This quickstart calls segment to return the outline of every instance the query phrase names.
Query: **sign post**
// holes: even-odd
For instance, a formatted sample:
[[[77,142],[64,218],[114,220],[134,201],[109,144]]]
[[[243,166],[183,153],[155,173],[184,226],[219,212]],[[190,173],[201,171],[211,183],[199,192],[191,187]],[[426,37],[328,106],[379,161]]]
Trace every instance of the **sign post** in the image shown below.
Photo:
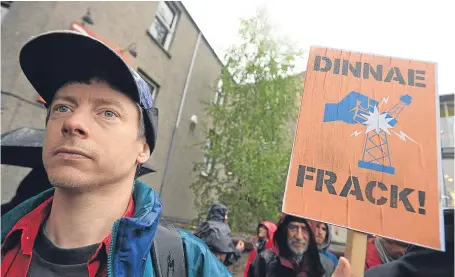
[[[356,276],[362,277],[367,233],[439,250],[444,250],[442,212],[439,199],[442,182],[441,155],[439,141],[439,99],[436,90],[436,64],[332,49],[313,47],[310,52],[304,87],[283,204],[283,212],[343,227],[350,229],[347,254],[350,258]]]
[[[365,262],[367,245],[367,234],[351,230],[348,230],[346,245],[345,250],[345,257],[350,261],[351,267],[351,277],[363,277],[364,275]]]

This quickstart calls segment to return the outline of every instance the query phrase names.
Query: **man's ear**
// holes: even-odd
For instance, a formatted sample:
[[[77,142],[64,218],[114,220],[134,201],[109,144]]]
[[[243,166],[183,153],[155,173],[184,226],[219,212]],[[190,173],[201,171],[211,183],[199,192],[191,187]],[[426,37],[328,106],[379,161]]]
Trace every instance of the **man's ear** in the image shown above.
[[[149,145],[145,142],[142,144],[143,146],[137,158],[137,162],[138,164],[142,164],[149,160],[151,154],[150,151]]]

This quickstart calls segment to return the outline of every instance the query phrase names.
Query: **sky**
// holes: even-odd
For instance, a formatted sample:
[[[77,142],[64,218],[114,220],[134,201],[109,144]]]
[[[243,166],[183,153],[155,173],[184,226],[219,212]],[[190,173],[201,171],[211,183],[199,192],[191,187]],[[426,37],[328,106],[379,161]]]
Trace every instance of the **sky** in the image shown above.
[[[453,1],[442,0],[422,1],[396,0],[367,1],[351,0],[336,1],[330,0],[297,1],[281,0],[229,0],[184,0],[183,3],[218,56],[222,59],[227,48],[237,41],[237,33],[239,26],[239,19],[253,16],[258,8],[265,7],[269,16],[270,22],[280,36],[285,37],[302,50],[308,51],[311,45],[320,46],[409,59],[436,62],[438,74],[437,78],[438,94],[455,94],[455,87],[454,82],[455,76],[455,17],[452,13],[455,9]],[[306,67],[307,55],[297,63],[297,67],[303,71]]]

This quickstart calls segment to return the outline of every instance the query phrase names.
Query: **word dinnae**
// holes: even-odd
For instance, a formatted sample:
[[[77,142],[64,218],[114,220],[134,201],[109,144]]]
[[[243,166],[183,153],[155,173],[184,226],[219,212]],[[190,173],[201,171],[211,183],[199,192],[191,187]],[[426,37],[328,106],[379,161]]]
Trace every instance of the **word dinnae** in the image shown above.
[[[377,205],[384,205],[389,202],[390,207],[398,209],[398,204],[401,202],[406,210],[407,211],[412,213],[416,212],[408,197],[416,191],[410,188],[404,188],[400,190],[398,186],[392,184],[390,188],[381,182],[377,181],[370,181],[364,186],[360,186],[358,178],[355,176],[349,176],[345,182],[337,182],[337,175],[333,172],[308,166],[300,165],[299,167],[296,186],[303,187],[305,180],[313,181],[316,177],[314,190],[321,192],[326,191],[330,194],[345,197],[351,195],[360,201],[365,201],[365,197],[370,203]],[[420,214],[425,215],[425,192],[421,191],[418,191],[417,197],[420,206],[418,212]],[[375,198],[373,194],[374,189],[382,192],[382,196]]]
[[[426,87],[425,80],[425,71],[421,70],[407,69],[407,76],[404,76],[400,68],[393,66],[384,68],[384,65],[379,64],[375,67],[368,63],[356,62],[354,63],[348,60],[335,59],[333,60],[324,56],[316,56],[314,63],[314,70],[322,72],[331,72],[336,75],[340,74],[348,77],[349,73],[358,78],[362,78],[367,80],[371,78],[371,77],[378,81],[389,82],[397,82],[402,85],[406,85],[424,88]]]

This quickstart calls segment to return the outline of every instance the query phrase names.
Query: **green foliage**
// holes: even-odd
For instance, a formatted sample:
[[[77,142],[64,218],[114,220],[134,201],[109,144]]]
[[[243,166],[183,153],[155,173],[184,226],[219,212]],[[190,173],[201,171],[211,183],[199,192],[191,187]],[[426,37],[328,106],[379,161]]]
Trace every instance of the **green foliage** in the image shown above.
[[[241,27],[239,31],[241,42],[231,47],[225,57],[225,67],[221,73],[222,91],[225,100],[223,105],[211,105],[206,108],[214,132],[207,130],[207,137],[212,141],[210,149],[205,149],[208,157],[215,163],[207,176],[200,176],[192,186],[194,192],[200,219],[205,219],[209,208],[215,201],[220,201],[229,207],[229,222],[233,230],[239,231],[254,230],[260,220],[277,220],[280,213],[290,157],[293,135],[290,125],[295,122],[298,109],[297,96],[302,90],[302,79],[300,75],[293,75],[294,64],[296,59],[301,56],[301,52],[295,50],[289,45],[273,36],[272,31],[263,13],[259,12],[257,16],[241,21]],[[194,165],[197,172],[204,171],[204,163],[199,163]]]

